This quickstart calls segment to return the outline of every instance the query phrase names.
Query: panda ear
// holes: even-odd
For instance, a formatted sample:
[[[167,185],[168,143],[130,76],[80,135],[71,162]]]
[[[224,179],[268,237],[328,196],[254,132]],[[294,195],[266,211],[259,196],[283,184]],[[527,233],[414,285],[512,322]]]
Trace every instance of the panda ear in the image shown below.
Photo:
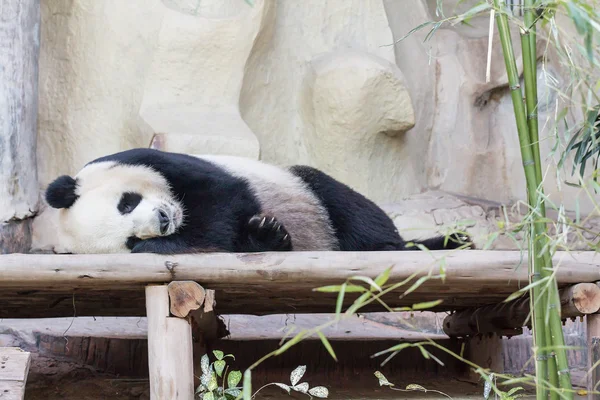
[[[73,205],[79,196],[76,194],[77,182],[75,179],[68,175],[64,175],[59,177],[50,184],[47,189],[45,195],[46,200],[49,205],[54,208],[68,208]]]

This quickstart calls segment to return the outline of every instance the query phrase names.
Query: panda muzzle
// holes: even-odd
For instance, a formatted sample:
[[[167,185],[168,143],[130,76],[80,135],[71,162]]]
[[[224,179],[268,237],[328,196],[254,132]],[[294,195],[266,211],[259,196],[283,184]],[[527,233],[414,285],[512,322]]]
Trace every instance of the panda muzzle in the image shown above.
[[[169,227],[170,223],[170,219],[167,213],[163,210],[159,210],[158,212],[158,216],[160,229],[160,233],[164,235],[167,231]]]

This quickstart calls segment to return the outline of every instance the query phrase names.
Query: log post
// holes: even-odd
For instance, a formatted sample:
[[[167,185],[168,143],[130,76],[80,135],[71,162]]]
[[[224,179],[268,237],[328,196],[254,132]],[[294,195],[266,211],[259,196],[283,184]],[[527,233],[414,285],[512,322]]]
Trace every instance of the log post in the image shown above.
[[[495,304],[473,309],[466,309],[447,316],[444,320],[443,325],[444,332],[449,336],[459,337],[470,336],[481,334],[496,333],[500,335],[513,336],[522,333],[521,328],[526,324],[530,311],[530,302],[528,296],[524,296],[511,302]],[[600,310],[600,287],[594,283],[579,283],[560,290],[561,306],[561,315],[563,319],[596,313]]]
[[[191,327],[187,320],[181,318],[169,316],[169,297],[167,285],[151,285],[146,287],[146,304],[148,324],[148,356],[150,387],[150,400],[194,400],[193,368],[193,360]]]
[[[593,368],[594,364],[600,361],[600,314],[592,314],[586,316],[587,356],[587,366],[586,371],[587,375],[587,390],[590,392],[600,390],[600,365]],[[595,394],[590,393],[587,398],[591,400],[600,398],[600,396]]]
[[[38,68],[40,37],[40,0],[0,0],[0,79],[0,254],[29,252],[31,245],[31,217],[36,213],[39,195],[36,165],[37,116],[38,106]]]

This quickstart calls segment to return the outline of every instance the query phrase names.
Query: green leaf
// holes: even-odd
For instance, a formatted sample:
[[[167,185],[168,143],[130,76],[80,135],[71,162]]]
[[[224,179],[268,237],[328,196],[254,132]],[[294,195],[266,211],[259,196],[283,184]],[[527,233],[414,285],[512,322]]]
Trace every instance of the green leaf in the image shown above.
[[[412,307],[413,310],[417,310],[428,309],[436,306],[442,303],[444,301],[442,300],[436,300],[434,301],[425,302],[414,304]]]
[[[211,392],[218,388],[218,384],[216,375],[212,374],[211,377],[211,378],[207,386],[207,389]]]
[[[289,348],[298,343],[303,339],[306,334],[306,330],[303,330],[300,332],[293,338],[288,341],[273,353],[274,355],[278,355],[282,354],[289,349]]]
[[[242,394],[242,391],[238,388],[227,388],[229,389],[225,389],[224,393],[231,396],[236,397],[236,398]]]
[[[384,354],[392,352],[397,352],[409,347],[413,347],[411,343],[402,343],[397,345],[396,345],[375,354],[371,357],[377,357]]]
[[[251,400],[252,398],[252,393],[251,374],[251,370],[247,370],[244,372],[243,381],[243,390],[242,394],[243,396],[243,400]]]
[[[241,380],[242,376],[242,374],[239,370],[229,371],[227,378],[227,384],[228,388],[235,388]]]
[[[368,277],[358,276],[352,276],[354,277],[350,277],[349,280],[357,280],[362,281],[370,285],[371,287],[370,291],[371,290],[374,288],[381,292],[382,290],[380,286],[376,284],[374,280]]]
[[[219,361],[215,361],[213,365],[216,372],[219,377],[222,377],[222,374],[226,366],[226,362],[223,360],[217,360]]]
[[[332,285],[315,288],[314,291],[321,292],[331,293],[332,292],[339,292],[341,289],[345,284],[341,285]]]
[[[416,347],[418,347],[422,354],[425,359],[430,359],[430,356],[428,351],[420,345],[416,345]]]
[[[206,394],[205,392],[202,398],[202,400],[214,400],[214,394],[211,392],[207,392]]]
[[[344,298],[347,285],[345,282],[341,287],[341,289],[339,292],[336,302],[336,311],[335,309],[336,318],[339,318],[343,305]]]
[[[214,350],[213,353],[215,356],[217,360],[222,360],[224,357],[224,353],[222,351],[218,350]]]
[[[385,285],[385,284],[388,280],[390,275],[393,268],[393,264],[374,279],[375,283],[381,287]]]
[[[351,315],[355,313],[365,302],[368,298],[372,296],[372,292],[366,292],[356,299],[352,305],[353,306],[350,306],[346,312],[347,315]]]
[[[335,353],[331,345],[328,340],[323,334],[321,331],[317,331],[317,333],[322,342],[324,346],[335,361],[337,361],[337,358]]]

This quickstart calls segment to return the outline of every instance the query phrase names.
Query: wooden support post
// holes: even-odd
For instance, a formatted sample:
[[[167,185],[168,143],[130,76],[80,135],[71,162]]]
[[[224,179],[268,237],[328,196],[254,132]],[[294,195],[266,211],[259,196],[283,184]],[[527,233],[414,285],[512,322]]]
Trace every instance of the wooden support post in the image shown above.
[[[169,295],[167,285],[152,285],[146,287],[146,304],[148,324],[148,356],[150,387],[150,400],[194,400],[193,368],[193,357],[191,327],[186,319],[169,316]]]
[[[468,360],[483,368],[488,368],[491,372],[500,373],[504,373],[503,354],[503,347],[501,337],[497,335],[487,335],[469,338],[467,339],[465,351],[465,355]],[[479,383],[483,382],[480,375],[475,372],[472,368],[469,368],[468,379],[473,382]]]
[[[40,0],[0,0],[0,64],[2,71],[0,75],[0,254],[29,252],[31,245],[31,217],[36,213],[39,193],[36,165],[37,116],[38,104],[38,67],[40,36]]]
[[[526,324],[530,311],[529,296],[525,296],[508,303],[500,303],[473,309],[468,309],[451,314],[444,319],[443,328],[447,335],[456,337],[473,336],[479,334],[495,333],[508,336],[520,334],[522,327]],[[600,308],[600,287],[593,283],[579,283],[561,290],[561,317],[565,319],[598,312]]]
[[[587,348],[587,367],[586,371],[587,383],[587,391],[600,391],[600,365],[592,369],[593,365],[599,361],[600,361],[600,314],[592,314],[586,316]],[[600,395],[589,394],[587,399],[600,399]]]
[[[18,348],[8,347],[0,347],[0,400],[24,400],[25,387],[30,365],[31,356],[29,352],[25,352]]]

